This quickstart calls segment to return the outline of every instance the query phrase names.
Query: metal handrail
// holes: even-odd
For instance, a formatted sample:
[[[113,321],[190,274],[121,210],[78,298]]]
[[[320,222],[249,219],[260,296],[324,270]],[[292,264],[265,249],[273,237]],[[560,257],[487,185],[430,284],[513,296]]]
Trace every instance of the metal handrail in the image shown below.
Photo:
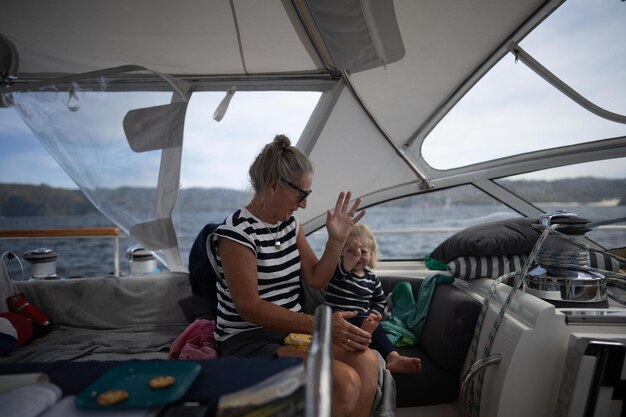
[[[306,405],[305,417],[332,417],[332,387],[333,383],[332,350],[332,313],[330,307],[326,305],[319,305],[315,312],[315,326],[308,358],[306,377],[305,403]]]
[[[481,371],[490,366],[500,363],[502,358],[501,354],[494,354],[477,361],[470,367],[461,385],[459,407],[459,413],[460,417],[465,417],[469,415],[468,410],[469,407],[468,402],[468,394],[469,390],[473,384],[475,378],[479,373]]]
[[[119,244],[120,230],[118,227],[90,227],[88,228],[64,228],[42,229],[24,229],[0,230],[0,239],[48,239],[71,238],[114,238],[114,275],[119,277],[120,273]]]

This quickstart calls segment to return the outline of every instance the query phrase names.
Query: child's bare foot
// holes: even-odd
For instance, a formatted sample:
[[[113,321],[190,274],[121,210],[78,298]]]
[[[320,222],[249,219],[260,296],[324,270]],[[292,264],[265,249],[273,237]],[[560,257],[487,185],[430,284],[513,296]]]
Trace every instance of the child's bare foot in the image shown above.
[[[371,314],[361,323],[361,328],[371,334],[372,334],[377,327],[378,327],[380,322],[382,318],[380,315],[375,314]]]
[[[396,373],[402,373],[407,374],[420,373],[422,368],[421,359],[416,357],[412,357],[402,356],[397,352],[391,352],[386,359],[387,364],[386,367],[389,371]]]

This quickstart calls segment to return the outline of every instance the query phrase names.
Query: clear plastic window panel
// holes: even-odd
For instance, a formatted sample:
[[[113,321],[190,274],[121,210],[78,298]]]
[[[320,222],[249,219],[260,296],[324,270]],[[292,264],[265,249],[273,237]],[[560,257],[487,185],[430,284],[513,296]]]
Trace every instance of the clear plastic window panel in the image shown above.
[[[592,230],[585,235],[607,249],[626,247],[626,160],[622,158],[573,165],[500,179],[497,182],[545,212],[564,210],[576,213],[580,216],[591,221]]]
[[[474,187],[467,185],[444,190],[402,198],[367,208],[367,212],[361,222],[372,229],[379,247],[379,261],[392,260],[410,260],[423,259],[443,241],[464,228],[478,224],[505,219],[520,217],[520,215]],[[318,256],[322,254],[327,238],[326,228],[322,228],[309,236],[309,242]]]
[[[429,134],[420,149],[416,145],[409,150],[414,153],[420,152],[425,161],[435,168],[445,170],[528,152],[594,141],[626,135],[626,125],[598,117],[571,100],[515,58],[511,53],[507,53],[457,104]],[[597,1],[571,0],[566,2],[520,43],[526,51],[585,98],[609,111],[626,115],[626,43],[615,41],[626,37],[625,12],[623,2],[608,0]]]

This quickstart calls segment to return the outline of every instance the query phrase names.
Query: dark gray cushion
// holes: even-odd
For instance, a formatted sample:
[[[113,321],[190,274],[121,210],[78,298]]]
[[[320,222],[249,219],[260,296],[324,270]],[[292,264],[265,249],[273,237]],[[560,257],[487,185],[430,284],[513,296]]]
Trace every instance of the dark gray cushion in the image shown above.
[[[481,308],[481,303],[456,287],[449,285],[438,285],[433,296],[428,316],[424,325],[420,339],[421,348],[426,352],[436,365],[446,371],[457,372],[461,371],[472,339],[479,312]]]
[[[463,256],[488,256],[529,253],[536,242],[540,232],[532,227],[532,223],[537,223],[537,219],[523,218],[512,218],[473,226],[466,228],[445,240],[432,251],[430,257],[438,261],[448,262]]]
[[[396,407],[411,407],[433,405],[448,403],[453,402],[457,399],[459,391],[459,377],[457,373],[441,369],[420,347],[401,347],[396,349],[402,355],[422,358],[422,372],[418,374],[392,374],[396,385]]]
[[[475,326],[481,307],[481,303],[453,285],[438,285],[435,290],[427,319],[421,334],[420,346],[398,347],[398,351],[401,355],[419,357],[422,361],[422,372],[418,374],[392,374],[396,385],[396,407],[410,407],[442,404],[457,401],[459,392],[459,383],[465,359],[472,339]],[[393,278],[387,283],[387,276],[382,281],[384,286],[394,286],[397,280]],[[420,281],[411,281],[414,285],[414,295],[418,290]]]

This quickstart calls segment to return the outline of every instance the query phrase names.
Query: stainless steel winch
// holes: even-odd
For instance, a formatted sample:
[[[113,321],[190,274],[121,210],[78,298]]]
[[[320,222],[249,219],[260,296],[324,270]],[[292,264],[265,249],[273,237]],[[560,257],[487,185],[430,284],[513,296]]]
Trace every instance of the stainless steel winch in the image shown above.
[[[150,274],[158,271],[156,259],[152,253],[141,246],[137,244],[128,248],[126,252],[126,256],[130,264],[130,276],[136,276]]]
[[[57,279],[58,277],[56,270],[56,260],[58,256],[52,249],[44,248],[38,248],[24,253],[24,258],[30,263],[31,267],[32,275],[31,279],[45,280],[52,279]]]
[[[526,292],[548,301],[570,303],[604,303],[608,301],[607,280],[603,274],[585,269],[590,265],[588,251],[575,243],[583,243],[585,233],[589,231],[589,220],[581,218],[575,213],[559,210],[540,216],[540,227],[544,230],[552,225],[557,224],[561,225],[557,230],[571,239],[572,242],[557,235],[551,234],[545,239],[538,252],[535,266],[530,269],[524,279],[524,288]]]

